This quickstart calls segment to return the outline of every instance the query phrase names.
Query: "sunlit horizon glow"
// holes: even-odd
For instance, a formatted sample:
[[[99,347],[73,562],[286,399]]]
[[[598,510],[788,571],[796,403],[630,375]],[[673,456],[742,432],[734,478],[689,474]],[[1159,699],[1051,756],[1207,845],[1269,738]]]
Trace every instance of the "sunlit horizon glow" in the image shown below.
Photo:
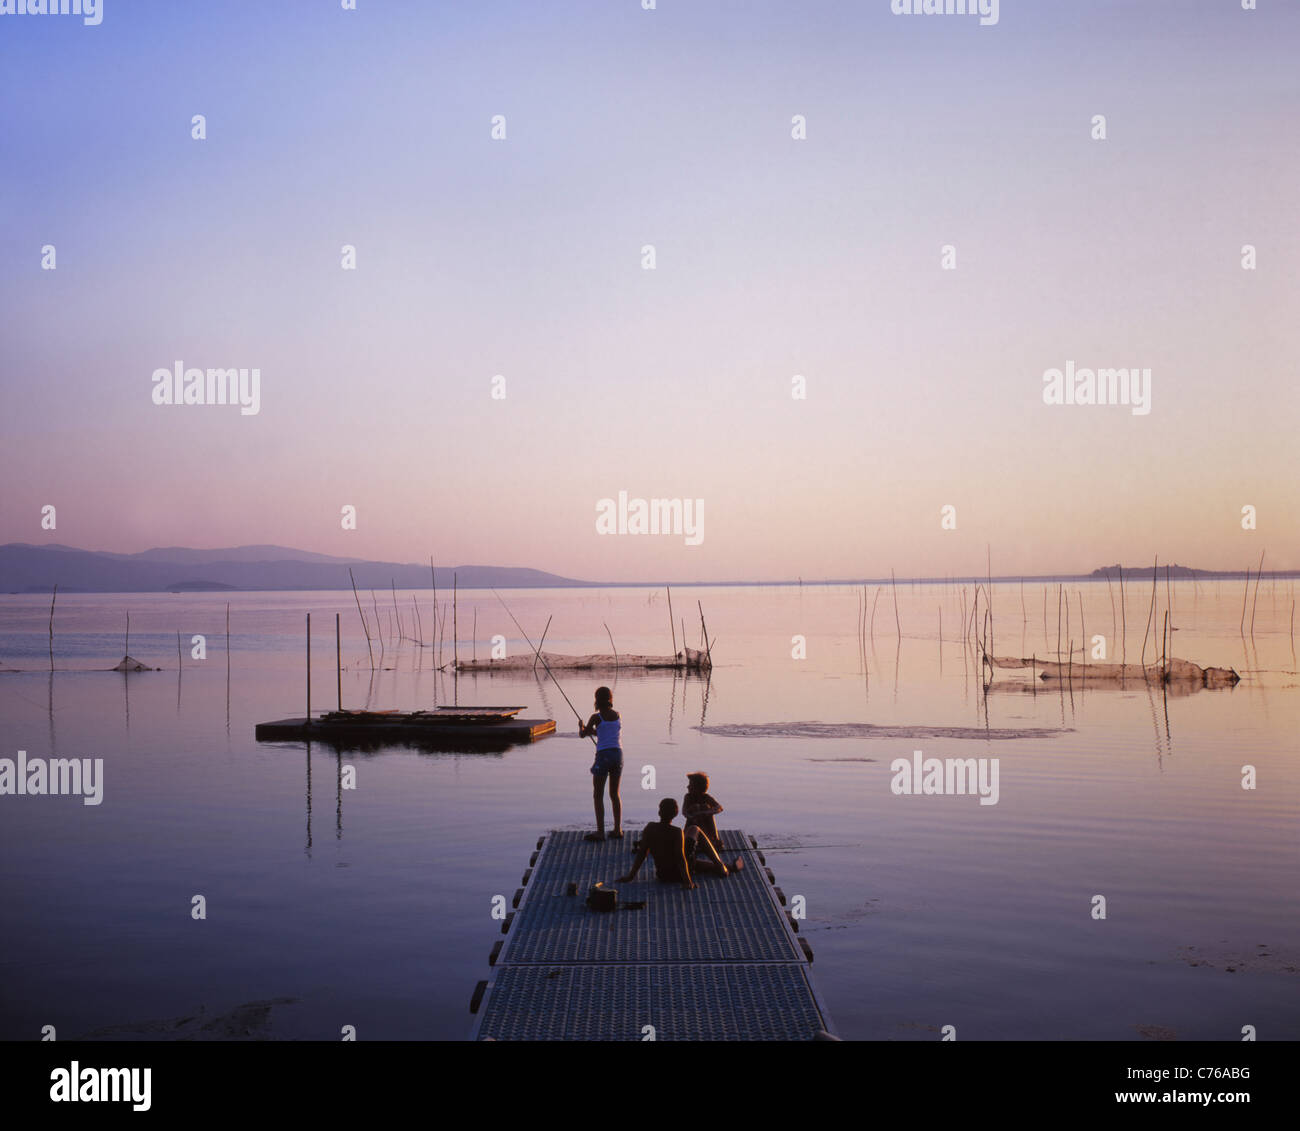
[[[1,122],[0,375],[5,385],[0,540],[130,553],[154,547],[271,544],[370,560],[521,566],[596,581],[717,581],[981,575],[1053,575],[1165,561],[1210,570],[1300,570],[1296,283],[1300,250],[1294,129],[1300,97],[1293,59],[1300,7],[1197,3],[1046,5],[1003,1],[996,27],[963,18],[899,18],[878,2],[531,5],[507,0],[474,6],[252,5],[242,9],[108,2],[99,27],[61,18],[8,21],[0,38],[0,94],[15,111]],[[176,364],[260,369],[260,409],[153,405],[151,374]],[[1043,404],[1043,372],[1068,365],[1151,369],[1151,410]],[[704,501],[703,538],[597,534],[598,502],[628,496]],[[1092,115],[1107,115],[1108,140],[1090,140]],[[57,246],[58,270],[40,270],[42,245]],[[340,270],[342,245],[356,245],[358,270]],[[195,113],[207,115],[207,141],[189,138]],[[1258,248],[1258,270],[1241,270],[1242,245]],[[807,117],[807,141],[791,140],[794,114]],[[490,138],[494,114],[507,116],[507,140]],[[807,400],[790,398],[792,375],[807,378]],[[57,530],[40,529],[45,504],[57,506]],[[642,245],[655,245],[656,270],[641,270]],[[957,270],[939,269],[946,244],[957,248]],[[342,506],[357,507],[357,530],[341,528]],[[1257,530],[1241,529],[1242,506],[1256,507]],[[956,530],[940,529],[943,506],[956,508]]]

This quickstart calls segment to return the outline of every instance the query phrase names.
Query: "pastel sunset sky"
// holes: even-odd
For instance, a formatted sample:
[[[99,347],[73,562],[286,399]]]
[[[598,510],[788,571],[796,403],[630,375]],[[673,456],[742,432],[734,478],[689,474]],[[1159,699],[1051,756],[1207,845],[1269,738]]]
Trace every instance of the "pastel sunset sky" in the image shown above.
[[[99,27],[72,16],[0,16],[0,539],[117,551],[266,543],[386,560],[530,566],[580,578],[698,580],[934,575],[980,571],[991,543],[994,573],[1054,573],[1162,559],[1206,568],[1299,567],[1300,149],[1300,3],[1002,0],[996,26],[965,16],[894,16],[887,0],[701,0],[429,3],[174,3],[107,0]],[[183,365],[260,369],[261,410],[153,404],[153,371]],[[1074,365],[1151,369],[1151,408],[1044,404],[1043,373]],[[618,496],[704,499],[704,537],[598,535],[597,500]],[[57,531],[40,530],[42,505],[57,505]],[[1258,530],[1240,529],[1245,504],[1257,508]],[[343,505],[357,507],[357,530],[342,530]],[[357,270],[341,269],[342,246],[355,245]],[[193,115],[206,116],[206,141],[190,137]],[[1244,244],[1257,248],[1258,269],[1242,270]],[[940,529],[943,506],[956,507],[957,529]],[[42,246],[56,247],[57,269],[42,270]]]

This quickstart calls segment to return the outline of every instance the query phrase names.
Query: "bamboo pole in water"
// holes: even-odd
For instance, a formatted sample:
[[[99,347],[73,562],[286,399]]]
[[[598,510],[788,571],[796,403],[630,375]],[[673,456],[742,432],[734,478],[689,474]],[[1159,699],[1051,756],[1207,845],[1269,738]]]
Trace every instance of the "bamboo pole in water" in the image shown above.
[[[339,711],[342,711],[341,692],[341,635],[340,614],[336,612],[336,667],[337,689],[337,706]]]
[[[986,599],[986,604],[988,612],[988,654],[992,654],[994,650],[994,630],[992,612],[992,590],[991,567],[991,544],[986,544],[988,591]]]
[[[433,608],[435,620],[434,625],[434,641],[436,658],[435,665],[441,667],[438,625],[439,621],[436,582],[436,574],[432,554],[430,560]]]
[[[54,618],[55,604],[57,597],[57,584],[56,582],[53,589],[49,621],[49,649],[50,669],[52,673],[54,667],[53,652],[53,622]]]
[[[673,615],[671,599],[671,590],[669,586],[666,586],[670,624],[670,631],[672,635],[673,651],[674,658],[677,654],[676,639],[676,629]]]
[[[1122,565],[1119,570],[1120,605],[1121,613],[1122,665],[1126,665],[1126,603],[1124,591]]]
[[[311,721],[311,615],[308,611],[306,615],[306,713],[308,724]]]
[[[891,587],[893,595],[894,608],[896,619],[896,629],[899,640],[901,641],[901,623],[899,616],[896,585],[896,581],[893,567],[891,567]]]
[[[456,573],[454,571],[453,576],[453,666],[455,671],[458,665],[458,582]]]
[[[361,607],[351,567],[349,567],[349,574],[359,615],[362,621],[363,627],[367,642],[371,670],[374,671],[374,660],[370,634],[363,611]]]
[[[1141,663],[1144,668],[1144,666],[1147,632],[1156,628],[1153,623],[1155,606],[1156,590],[1156,578],[1158,570],[1158,558],[1156,562],[1153,566],[1153,579],[1152,596],[1149,610],[1148,621],[1144,631],[1143,648],[1141,658]],[[1155,643],[1154,634],[1152,637],[1153,648]]]
[[[1166,567],[1166,583],[1167,609],[1170,619],[1170,643],[1172,639],[1171,635],[1172,631],[1172,611],[1173,607],[1172,602],[1172,595],[1170,575],[1170,566],[1167,562]]]
[[[1116,631],[1116,618],[1113,587],[1112,588],[1109,571],[1107,571],[1108,594],[1110,601],[1112,612],[1112,642]]]
[[[1245,615],[1250,586],[1250,567],[1248,566],[1246,571],[1245,588],[1243,595],[1243,605],[1240,623],[1240,633],[1244,638],[1245,632]]]
[[[1061,617],[1062,587],[1058,584],[1058,622],[1057,645],[1056,649],[1057,661],[1059,663],[1061,659]]]
[[[1257,570],[1255,594],[1251,609],[1251,638],[1254,639],[1254,629],[1256,609],[1260,580],[1262,576],[1262,566],[1264,558],[1264,551],[1261,551],[1259,566]]]

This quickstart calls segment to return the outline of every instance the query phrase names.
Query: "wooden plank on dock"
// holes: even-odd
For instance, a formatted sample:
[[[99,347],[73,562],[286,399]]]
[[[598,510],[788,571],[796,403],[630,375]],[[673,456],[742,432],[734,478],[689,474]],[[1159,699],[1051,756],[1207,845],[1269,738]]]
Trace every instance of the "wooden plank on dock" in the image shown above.
[[[534,860],[484,991],[472,1032],[473,1040],[644,1040],[651,1025],[656,1040],[811,1040],[830,1031],[830,1022],[811,981],[811,951],[802,946],[763,859],[742,831],[722,830],[722,855],[728,863],[741,856],[743,868],[726,877],[698,875],[694,891],[654,880],[652,857],[631,885],[616,882],[631,867],[633,839],[587,843],[579,831],[549,833]],[[597,881],[618,889],[620,904],[645,900],[646,907],[598,913],[585,905],[587,890]]]

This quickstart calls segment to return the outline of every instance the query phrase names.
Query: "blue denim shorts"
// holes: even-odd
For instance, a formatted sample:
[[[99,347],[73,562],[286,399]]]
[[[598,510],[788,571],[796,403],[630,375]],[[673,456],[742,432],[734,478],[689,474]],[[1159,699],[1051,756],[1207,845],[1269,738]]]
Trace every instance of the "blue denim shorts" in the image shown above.
[[[591,773],[597,776],[606,775],[616,772],[621,774],[623,767],[623,753],[621,748],[611,748],[597,751],[594,762],[591,768]]]

